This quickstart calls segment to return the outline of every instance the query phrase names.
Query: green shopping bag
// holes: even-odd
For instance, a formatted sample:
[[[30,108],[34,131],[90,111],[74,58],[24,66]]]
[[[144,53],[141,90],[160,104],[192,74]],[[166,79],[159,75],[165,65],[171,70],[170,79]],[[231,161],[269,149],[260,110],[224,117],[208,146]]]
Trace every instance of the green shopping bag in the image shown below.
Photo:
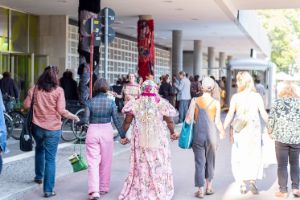
[[[85,170],[89,167],[88,166],[82,155],[81,147],[81,143],[79,143],[80,148],[80,152],[79,154],[75,152],[76,148],[76,144],[74,144],[74,152],[68,159],[70,162],[72,166],[73,170],[73,172],[77,172]]]

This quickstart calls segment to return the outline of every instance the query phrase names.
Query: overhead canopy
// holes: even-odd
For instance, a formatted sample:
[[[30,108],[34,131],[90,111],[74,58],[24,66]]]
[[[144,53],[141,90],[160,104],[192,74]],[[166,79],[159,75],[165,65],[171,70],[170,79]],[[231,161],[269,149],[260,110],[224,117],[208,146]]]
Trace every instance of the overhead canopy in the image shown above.
[[[256,35],[262,36],[267,34],[262,34],[258,31],[260,26],[253,16],[247,16],[245,21],[238,22],[243,19],[243,11],[238,11],[234,5],[228,5],[226,0],[190,0],[186,1],[180,0],[127,0],[123,1],[117,0],[101,0],[101,7],[110,7],[116,12],[116,23],[112,25],[116,32],[135,38],[137,37],[137,22],[140,15],[152,15],[155,21],[155,43],[170,48],[172,47],[172,30],[183,30],[182,40],[183,50],[188,51],[192,51],[194,47],[194,40],[202,40],[202,48],[214,47],[216,52],[224,52],[228,55],[240,58],[249,57],[250,49],[254,49],[259,57],[268,57],[270,53],[270,49],[265,47],[264,43],[260,41]],[[0,0],[0,5],[27,12],[39,15],[67,15],[71,18],[77,20],[78,12],[78,0]],[[249,29],[254,29],[255,33],[250,32]]]
[[[275,65],[271,62],[259,59],[249,58],[245,59],[235,59],[230,61],[229,64],[231,68],[231,70],[256,70],[265,71],[269,68],[275,68]]]

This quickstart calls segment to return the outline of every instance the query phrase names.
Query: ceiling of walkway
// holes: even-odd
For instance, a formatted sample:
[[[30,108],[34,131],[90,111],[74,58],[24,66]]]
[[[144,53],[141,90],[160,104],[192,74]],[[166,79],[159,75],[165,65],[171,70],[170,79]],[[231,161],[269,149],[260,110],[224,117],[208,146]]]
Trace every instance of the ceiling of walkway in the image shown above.
[[[232,0],[237,9],[248,9],[246,10],[253,9],[285,9],[300,8],[300,1],[298,0]]]
[[[231,9],[231,18],[228,14],[228,11],[219,2],[226,2],[223,0],[133,0],[102,0],[102,7],[110,7],[116,11],[118,23],[114,25],[117,32],[136,37],[136,26],[139,15],[152,15],[155,21],[155,42],[164,46],[171,47],[172,35],[172,30],[183,30],[184,50],[193,50],[193,40],[203,40],[203,47],[213,46],[218,51],[222,51],[235,56],[248,56],[251,48],[255,48],[259,54],[261,51],[243,30],[238,26],[234,20],[237,14],[237,9]],[[68,15],[76,20],[77,12],[78,0],[0,0],[0,5],[4,5],[11,8],[41,15]],[[274,5],[274,1],[285,5],[294,2],[294,4],[300,4],[300,1],[284,0],[267,0],[263,1],[259,0],[232,0],[232,3],[238,5],[238,9],[255,8],[255,5],[259,5],[263,8],[268,5]]]

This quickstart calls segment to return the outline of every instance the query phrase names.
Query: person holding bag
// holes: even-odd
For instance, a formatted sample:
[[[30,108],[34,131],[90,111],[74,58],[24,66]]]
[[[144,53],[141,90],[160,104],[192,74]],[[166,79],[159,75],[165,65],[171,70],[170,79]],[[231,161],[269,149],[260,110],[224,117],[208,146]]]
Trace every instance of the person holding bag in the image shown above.
[[[246,183],[249,181],[250,190],[254,195],[259,193],[256,183],[256,180],[262,178],[263,172],[262,145],[262,134],[260,116],[261,115],[262,119],[267,123],[268,119],[268,115],[264,107],[263,99],[256,91],[252,77],[249,72],[243,71],[237,73],[237,79],[238,93],[234,94],[231,99],[229,111],[225,119],[224,124],[225,129],[230,125],[234,116],[235,118],[232,123],[233,133],[233,140],[231,157],[232,171],[236,182],[240,184],[240,190],[241,194],[247,194],[247,187]]]
[[[67,118],[72,120],[79,121],[79,118],[65,109],[66,104],[63,89],[59,87],[58,74],[58,68],[55,66],[47,66],[39,78],[35,86],[28,91],[28,94],[24,102],[24,107],[28,109],[31,105],[32,99],[33,101],[32,135],[36,142],[35,153],[35,175],[34,182],[41,184],[44,182],[43,189],[44,193],[44,197],[48,198],[56,195],[53,190],[55,182],[55,162],[58,144],[60,139],[62,122],[61,117]]]
[[[205,193],[207,195],[212,195],[214,192],[212,186],[212,180],[214,176],[215,160],[216,153],[217,147],[217,133],[219,130],[221,140],[225,137],[225,133],[220,117],[221,111],[220,106],[220,102],[216,100],[212,97],[212,92],[214,88],[215,84],[214,80],[208,77],[205,77],[202,82],[203,96],[196,98],[190,106],[195,109],[194,114],[194,122],[195,120],[193,135],[192,148],[194,153],[195,161],[195,186],[198,187],[198,191],[195,193],[195,197],[199,198],[203,198]],[[206,189],[204,193],[204,185],[206,185]],[[186,117],[191,118],[189,115]]]
[[[111,121],[113,119],[115,125],[121,137],[125,137],[125,132],[124,132],[120,121],[118,117],[117,107],[114,100],[108,94],[109,86],[107,82],[104,78],[100,78],[95,81],[93,89],[94,97],[88,101],[85,109],[85,113],[83,121],[81,123],[86,123],[89,119],[89,124],[87,132],[86,142],[86,150],[88,166],[88,192],[90,200],[95,200],[100,199],[100,195],[104,195],[109,192],[110,186],[110,181],[111,171],[113,152],[113,140],[114,136]]]

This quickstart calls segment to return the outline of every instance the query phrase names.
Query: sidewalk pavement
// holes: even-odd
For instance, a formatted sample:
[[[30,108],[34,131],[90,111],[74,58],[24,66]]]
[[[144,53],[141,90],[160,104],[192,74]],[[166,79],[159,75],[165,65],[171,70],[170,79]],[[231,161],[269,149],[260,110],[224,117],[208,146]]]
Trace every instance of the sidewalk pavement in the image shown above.
[[[231,145],[228,136],[225,140],[221,141],[217,154],[216,166],[214,184],[214,188],[215,194],[210,196],[205,196],[205,199],[212,200],[272,200],[277,199],[274,195],[275,191],[278,189],[276,176],[276,165],[269,165],[264,171],[264,176],[263,180],[258,181],[257,184],[260,191],[260,195],[253,195],[249,192],[243,196],[239,192],[239,185],[236,184],[232,175],[230,161],[231,155]],[[194,161],[192,150],[183,150],[178,147],[177,142],[171,142],[173,175],[174,174],[175,193],[173,200],[191,200],[196,199],[193,195],[196,190],[194,186]],[[56,189],[57,195],[50,200],[87,200],[87,170],[79,173],[75,173],[59,178],[56,184]],[[116,200],[122,188],[124,181],[128,174],[129,166],[129,160],[130,152],[126,151],[115,156],[114,155],[113,163],[110,192],[100,198],[104,200]],[[42,187],[27,193],[18,200],[39,200],[43,199],[42,194]],[[275,149],[270,149],[269,154],[273,154]],[[292,195],[287,199],[293,199]]]
[[[24,153],[15,157],[4,158],[4,162],[3,171],[0,177],[0,200],[13,200],[18,199],[23,197],[24,193],[33,191],[39,188],[37,184],[33,183],[34,173],[34,151],[30,152]],[[66,176],[73,173],[71,165],[68,160],[68,158],[74,151],[74,144],[68,143],[60,144],[57,156],[56,169],[57,167],[57,180]],[[125,151],[129,151],[129,146],[124,146],[115,141],[114,150],[114,157]],[[81,145],[83,154],[85,157],[85,149],[84,145]],[[79,145],[77,145],[76,150],[79,154]]]

